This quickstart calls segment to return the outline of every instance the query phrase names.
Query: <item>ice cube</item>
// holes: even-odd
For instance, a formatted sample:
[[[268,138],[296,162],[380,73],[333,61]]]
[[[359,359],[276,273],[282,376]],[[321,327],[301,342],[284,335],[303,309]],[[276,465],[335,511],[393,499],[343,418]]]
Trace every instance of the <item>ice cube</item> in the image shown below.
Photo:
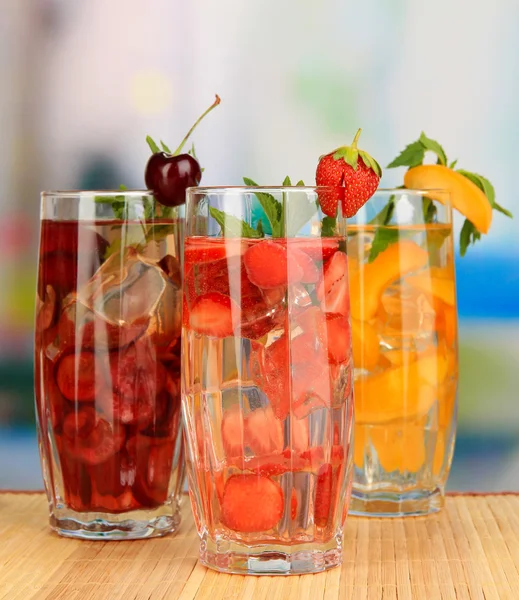
[[[78,291],[78,301],[111,324],[124,325],[130,324],[145,317],[151,317],[157,310],[167,291],[173,284],[161,267],[153,260],[147,259],[134,248],[130,247],[113,254],[108,259],[97,271],[87,284]]]

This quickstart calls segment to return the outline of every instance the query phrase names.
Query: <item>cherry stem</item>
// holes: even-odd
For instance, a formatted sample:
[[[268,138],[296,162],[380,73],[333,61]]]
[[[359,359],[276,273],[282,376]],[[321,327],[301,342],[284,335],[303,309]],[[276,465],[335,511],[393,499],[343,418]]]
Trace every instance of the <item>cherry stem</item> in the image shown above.
[[[203,118],[217,106],[221,102],[220,98],[216,93],[216,97],[214,102],[197,120],[188,132],[177,149],[175,151],[172,156],[177,156],[180,152],[194,130]]]
[[[360,137],[362,130],[360,127],[357,132],[351,145],[352,148],[356,148],[358,140]]]

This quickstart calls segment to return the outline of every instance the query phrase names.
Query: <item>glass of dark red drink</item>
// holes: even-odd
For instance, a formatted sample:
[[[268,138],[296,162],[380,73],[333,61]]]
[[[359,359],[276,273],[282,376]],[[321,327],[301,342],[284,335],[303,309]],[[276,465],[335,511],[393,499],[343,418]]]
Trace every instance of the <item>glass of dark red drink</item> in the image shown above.
[[[182,207],[168,208],[157,203],[150,192],[51,192],[42,194],[40,251],[37,296],[35,348],[35,389],[39,443],[45,485],[49,502],[51,527],[63,536],[93,539],[126,539],[159,536],[176,530],[180,522],[179,501],[183,480],[183,461],[180,408],[181,254],[183,231]]]

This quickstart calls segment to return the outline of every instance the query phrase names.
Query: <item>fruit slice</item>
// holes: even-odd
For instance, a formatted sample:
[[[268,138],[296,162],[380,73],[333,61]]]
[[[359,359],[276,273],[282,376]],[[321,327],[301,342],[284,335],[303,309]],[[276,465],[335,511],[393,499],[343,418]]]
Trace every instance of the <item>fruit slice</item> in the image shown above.
[[[401,366],[389,368],[378,374],[358,378],[355,382],[355,406],[357,423],[381,423],[401,419],[405,419],[425,414],[437,399],[437,393],[438,385],[446,378],[448,366],[446,357],[434,349],[419,355],[418,359],[411,362],[403,362]]]
[[[242,533],[247,533],[268,531],[277,525],[283,515],[284,505],[284,498],[283,491],[279,484],[264,476],[258,475],[234,475],[227,480],[224,491],[221,509],[221,519],[223,524],[230,529]]]
[[[282,424],[280,420],[276,418],[271,407],[269,406],[265,408],[259,408],[251,412],[245,419],[245,438],[247,446],[258,456],[280,453],[283,449],[283,444],[284,440]]]
[[[102,379],[99,369],[99,364],[96,365],[95,354],[91,352],[81,352],[78,354],[70,354],[62,357],[58,364],[57,371],[57,383],[61,392],[68,400],[80,402],[94,400],[97,390],[102,383]]]
[[[96,465],[104,462],[121,450],[125,440],[125,433],[123,428],[111,424],[107,421],[98,417],[93,408],[87,407],[75,412],[69,413],[65,418],[63,426],[64,434],[63,440],[64,448],[69,456],[81,462],[91,465]]]
[[[326,318],[317,333],[319,339],[324,350],[327,352],[330,363],[335,364],[339,364],[348,361],[351,355],[351,329],[349,319],[341,314],[326,313]]]
[[[455,289],[455,284],[453,279],[433,277],[427,274],[421,274],[417,275],[411,275],[405,278],[405,282],[412,287],[421,291],[430,296],[434,297],[451,306],[455,305],[456,298]]]
[[[327,524],[330,517],[330,512],[332,505],[333,477],[333,469],[331,464],[325,464],[320,468],[317,479],[314,508],[314,520],[316,525],[320,527],[326,527]]]
[[[406,188],[427,190],[427,196],[444,204],[447,199],[444,193],[437,190],[447,190],[449,194],[449,200],[452,206],[470,221],[482,233],[488,233],[492,220],[492,208],[486,196],[477,186],[464,176],[443,165],[421,165],[408,170],[404,177],[404,184]]]
[[[246,251],[243,257],[244,264],[250,280],[253,284],[261,288],[270,289],[288,284],[289,270],[289,263],[286,249],[281,243],[266,240],[255,244]],[[294,261],[290,261],[290,273],[292,281],[300,281],[303,274],[303,269]]]
[[[351,319],[352,343],[354,362],[355,368],[371,371],[375,368],[378,363],[380,351],[379,340],[376,330],[371,324],[365,321],[359,321],[356,319]]]
[[[324,312],[339,313],[343,315],[349,315],[350,311],[350,300],[348,284],[348,260],[346,255],[342,252],[336,252],[324,267],[324,271],[323,278],[319,285],[317,292],[318,299],[321,301],[321,308]]]
[[[294,282],[300,281],[300,282],[308,284],[315,284],[319,279],[319,272],[314,261],[310,256],[301,250],[294,248],[290,244],[288,248],[288,257],[289,281]]]
[[[381,296],[387,286],[406,275],[427,265],[429,259],[428,252],[410,240],[402,240],[392,244],[385,250],[379,254],[373,262],[365,265],[361,269],[350,271],[351,316],[363,321],[369,321],[374,318],[377,312]]]
[[[225,411],[221,425],[221,431],[223,447],[227,458],[238,457],[243,457],[245,453],[245,437],[243,413],[239,405],[235,405]]]
[[[321,261],[326,260],[332,256],[338,250],[339,242],[337,238],[327,237],[321,238],[300,238],[290,239],[289,244],[289,248],[292,249],[296,248],[302,251],[309,256],[315,261]]]
[[[240,307],[229,297],[216,292],[212,292],[199,297],[191,310],[189,323],[192,330],[199,334],[220,338],[227,337],[233,335],[234,323],[239,324],[240,320]]]
[[[150,437],[142,434],[138,434],[135,441],[137,450],[136,457],[136,476],[133,488],[133,494],[142,506],[152,507],[163,504],[168,498],[169,485],[172,474],[173,457],[175,446],[175,442],[167,438]]]

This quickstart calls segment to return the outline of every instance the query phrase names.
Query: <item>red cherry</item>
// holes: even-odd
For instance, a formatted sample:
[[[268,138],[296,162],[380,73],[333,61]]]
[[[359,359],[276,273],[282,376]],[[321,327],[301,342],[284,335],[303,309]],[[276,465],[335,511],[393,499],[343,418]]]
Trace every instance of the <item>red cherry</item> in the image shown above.
[[[152,154],[147,164],[145,174],[145,180],[147,188],[153,191],[158,201],[165,206],[177,206],[185,203],[185,194],[187,187],[196,186],[200,183],[202,173],[199,163],[193,157],[188,154],[182,154],[175,156],[163,152]]]

